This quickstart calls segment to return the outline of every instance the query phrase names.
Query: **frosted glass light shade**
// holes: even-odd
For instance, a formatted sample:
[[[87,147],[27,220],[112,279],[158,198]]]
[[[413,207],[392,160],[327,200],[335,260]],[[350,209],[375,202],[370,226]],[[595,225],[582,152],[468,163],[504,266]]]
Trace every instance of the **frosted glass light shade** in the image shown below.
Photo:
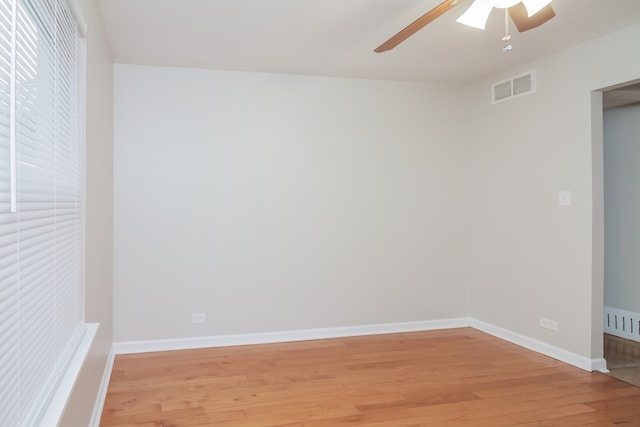
[[[493,0],[493,6],[496,8],[507,8],[515,6],[517,4],[523,0]]]
[[[463,15],[459,17],[456,21],[463,24],[483,30],[485,29],[487,19],[494,6],[494,0],[475,0],[466,11]]]

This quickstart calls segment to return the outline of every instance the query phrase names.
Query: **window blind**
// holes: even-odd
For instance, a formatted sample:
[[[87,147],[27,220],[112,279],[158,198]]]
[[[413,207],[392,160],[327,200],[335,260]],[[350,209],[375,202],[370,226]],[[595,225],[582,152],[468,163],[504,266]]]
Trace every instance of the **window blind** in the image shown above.
[[[0,0],[0,418],[6,425],[23,426],[36,425],[76,347],[84,328],[84,102],[84,40],[80,37],[78,23],[66,0]]]

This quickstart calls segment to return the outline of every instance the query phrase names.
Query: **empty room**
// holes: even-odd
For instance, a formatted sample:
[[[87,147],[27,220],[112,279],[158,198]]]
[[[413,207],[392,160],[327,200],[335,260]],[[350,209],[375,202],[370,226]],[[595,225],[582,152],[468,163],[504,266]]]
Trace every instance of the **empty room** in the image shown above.
[[[634,0],[40,0],[3,0],[0,16],[0,127],[1,141],[0,286],[0,424],[10,426],[116,427],[131,426],[581,426],[640,425],[639,195],[636,166],[640,158],[640,1]]]

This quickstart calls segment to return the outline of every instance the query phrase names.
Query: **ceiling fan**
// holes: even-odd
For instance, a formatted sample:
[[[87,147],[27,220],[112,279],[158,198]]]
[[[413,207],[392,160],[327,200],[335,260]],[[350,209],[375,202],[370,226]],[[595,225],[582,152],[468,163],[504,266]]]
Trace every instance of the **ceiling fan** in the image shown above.
[[[552,0],[474,0],[467,11],[456,21],[476,28],[484,29],[489,16],[494,7],[505,9],[505,15],[507,31],[503,41],[508,42],[510,38],[508,31],[508,17],[510,16],[519,32],[523,32],[538,27],[556,15],[550,4]],[[378,54],[392,49],[437,18],[465,0],[446,0],[429,11],[410,24],[374,50]],[[506,51],[510,50],[510,43],[503,49]]]

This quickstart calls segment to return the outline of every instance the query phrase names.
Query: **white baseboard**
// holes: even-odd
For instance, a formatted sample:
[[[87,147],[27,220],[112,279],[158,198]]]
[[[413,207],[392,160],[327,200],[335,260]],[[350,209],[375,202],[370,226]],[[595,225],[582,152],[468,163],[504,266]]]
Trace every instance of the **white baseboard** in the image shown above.
[[[604,373],[608,373],[610,372],[607,368],[607,363],[605,359],[603,358],[597,358],[595,359],[591,359],[591,371],[596,371]]]
[[[108,387],[112,371],[115,358],[115,354],[112,346],[112,349],[109,354],[107,360],[103,373],[99,387],[98,392],[90,420],[89,427],[99,427],[102,413],[108,389]]]
[[[471,319],[470,326],[481,331],[547,356],[572,365],[587,371],[593,371],[608,372],[606,368],[606,362],[603,358],[591,359],[579,355],[532,338],[476,319]]]
[[[113,345],[115,354],[124,354],[187,349],[244,345],[299,341],[383,334],[422,331],[465,327],[469,326],[469,318],[455,318],[449,319],[369,325],[327,328],[248,334],[198,337],[161,340],[118,342]]]
[[[213,336],[159,340],[118,342],[113,344],[113,353],[118,354],[124,354],[201,348],[259,344],[300,341],[333,338],[434,330],[467,327],[471,327],[510,342],[585,370],[607,372],[604,358],[590,359],[568,351],[506,329],[472,318],[453,318],[437,320],[343,327],[248,334]]]

